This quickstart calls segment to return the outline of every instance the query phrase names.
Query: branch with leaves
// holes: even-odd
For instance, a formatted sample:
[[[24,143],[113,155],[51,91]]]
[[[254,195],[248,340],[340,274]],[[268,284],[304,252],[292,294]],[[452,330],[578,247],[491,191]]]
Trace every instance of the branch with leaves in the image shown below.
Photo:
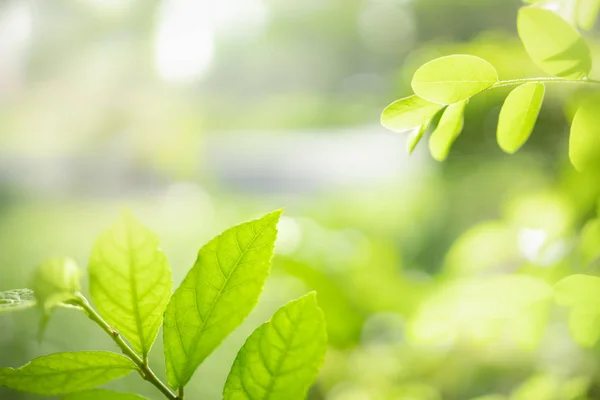
[[[269,272],[281,211],[275,211],[259,219],[242,224],[225,231],[200,249],[197,260],[177,290],[172,294],[171,269],[164,253],[160,250],[158,237],[127,213],[114,225],[100,235],[93,248],[89,263],[91,297],[98,310],[80,292],[80,269],[68,258],[51,260],[38,267],[33,290],[25,289],[0,292],[0,314],[24,309],[37,305],[43,312],[41,332],[55,307],[73,308],[82,312],[113,340],[122,354],[103,351],[90,351],[52,354],[38,358],[19,368],[0,368],[0,385],[13,390],[42,395],[64,396],[65,400],[138,400],[143,398],[135,394],[120,393],[94,388],[135,371],[169,400],[183,400],[185,387],[198,367],[247,316],[255,306]],[[224,387],[222,399],[303,399],[324,360],[327,339],[323,313],[317,304],[315,294],[311,293],[281,307],[270,320],[255,330],[238,353]],[[149,353],[162,325],[163,329],[167,383],[163,382],[149,365]]]
[[[517,151],[530,137],[542,106],[546,84],[574,84],[598,87],[600,81],[587,78],[593,65],[589,47],[576,28],[552,11],[537,5],[520,8],[517,20],[517,26],[520,38],[529,56],[537,66],[551,77],[500,80],[497,71],[489,62],[471,55],[451,55],[433,60],[423,65],[415,72],[411,84],[415,94],[393,102],[382,112],[381,121],[384,126],[394,131],[410,130],[407,147],[411,153],[435,120],[439,121],[432,131],[429,141],[429,149],[434,159],[441,161],[446,159],[452,145],[462,131],[464,120],[464,110],[470,98],[485,91],[506,86],[517,86],[507,97],[500,111],[497,132],[497,141],[502,150],[511,154]],[[583,101],[576,113],[571,126],[569,154],[572,163],[579,171],[600,166],[600,141],[596,139],[600,134],[600,95],[595,93]],[[580,6],[589,8],[589,1],[577,0]],[[585,21],[589,24],[589,15]]]

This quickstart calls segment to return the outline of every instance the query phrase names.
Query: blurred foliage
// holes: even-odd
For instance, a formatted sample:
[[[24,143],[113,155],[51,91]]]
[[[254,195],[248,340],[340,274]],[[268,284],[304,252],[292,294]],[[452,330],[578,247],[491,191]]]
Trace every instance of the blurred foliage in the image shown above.
[[[47,258],[69,256],[85,267],[95,238],[125,205],[161,236],[177,285],[192,264],[200,245],[228,226],[278,207],[286,207],[272,272],[258,307],[244,324],[199,369],[188,390],[190,398],[219,398],[228,369],[247,336],[282,304],[314,288],[326,315],[330,341],[326,362],[308,398],[334,400],[590,400],[600,397],[600,354],[597,343],[583,349],[569,334],[570,307],[556,306],[553,286],[570,274],[600,275],[597,246],[600,188],[597,172],[578,173],[568,164],[567,127],[586,91],[572,87],[549,87],[532,139],[514,156],[503,155],[494,143],[499,108],[509,89],[487,92],[473,99],[466,112],[465,127],[444,164],[434,163],[420,148],[407,160],[403,154],[403,142],[377,125],[381,108],[410,91],[410,80],[418,67],[431,59],[454,53],[474,54],[493,63],[503,80],[540,75],[516,37],[517,0],[308,0],[300,2],[260,1],[27,1],[2,0],[0,6],[0,128],[0,291],[31,285],[33,268]],[[54,351],[99,349],[114,350],[113,344],[82,317],[67,310],[56,310],[40,345],[35,338],[39,310],[0,316],[0,365],[13,366]],[[212,50],[201,73],[187,75],[173,68],[190,62],[195,47]],[[158,397],[132,376],[108,386],[113,389]],[[163,371],[160,340],[150,358],[155,370]],[[598,27],[585,35],[598,59]],[[33,398],[0,390],[0,399],[14,400]],[[168,50],[184,49],[164,59],[159,57],[163,39]],[[384,156],[391,146],[393,160]],[[81,335],[64,335],[76,329]]]

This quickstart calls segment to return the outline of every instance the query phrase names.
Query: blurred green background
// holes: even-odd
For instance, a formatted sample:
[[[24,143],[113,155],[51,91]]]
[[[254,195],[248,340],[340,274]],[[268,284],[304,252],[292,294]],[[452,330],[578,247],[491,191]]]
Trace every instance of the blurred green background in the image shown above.
[[[433,162],[424,142],[410,158],[405,151],[405,135],[387,131],[378,124],[380,111],[393,100],[410,94],[410,77],[422,63],[442,55],[467,52],[492,61],[503,79],[542,75],[527,58],[515,32],[516,0],[0,0],[0,290],[30,286],[33,268],[48,257],[69,255],[85,268],[94,239],[126,206],[161,236],[177,285],[192,265],[199,247],[227,227],[285,206],[272,272],[257,309],[196,372],[187,392],[190,399],[218,399],[236,353],[248,334],[285,302],[315,288],[327,318],[330,340],[326,362],[308,398],[316,400],[600,400],[600,353],[597,347],[584,349],[574,343],[567,329],[568,312],[542,299],[547,286],[572,273],[600,274],[595,244],[579,240],[582,226],[596,214],[600,185],[599,173],[577,174],[567,160],[568,124],[580,93],[572,87],[551,86],[532,138],[516,156],[505,156],[494,142],[497,114],[508,89],[489,91],[473,99],[467,109],[465,129],[444,164]],[[115,349],[113,343],[80,313],[59,309],[50,322],[43,344],[36,341],[39,314],[31,311],[0,316],[0,366],[20,366],[32,358],[57,351]],[[132,375],[109,386],[159,399],[155,389]],[[163,377],[162,340],[157,341],[150,359],[153,366]],[[34,399],[0,389],[1,400]],[[600,47],[597,30],[585,34],[594,50]],[[568,18],[570,0],[552,4]]]

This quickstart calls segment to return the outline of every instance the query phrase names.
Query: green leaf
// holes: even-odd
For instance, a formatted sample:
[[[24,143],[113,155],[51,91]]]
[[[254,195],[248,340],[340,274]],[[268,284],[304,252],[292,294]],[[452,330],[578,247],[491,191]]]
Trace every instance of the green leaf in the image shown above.
[[[559,77],[574,79],[580,79],[587,76],[591,68],[592,63],[590,51],[586,43],[576,29],[563,19],[549,10],[532,6],[521,8],[518,15],[517,24],[519,35],[527,52],[536,65],[546,73]]]
[[[596,95],[584,101],[577,111],[574,117],[571,128],[569,144],[569,155],[571,162],[577,170],[582,171],[600,166],[600,113],[597,112],[600,108],[600,96]]]
[[[75,262],[69,258],[54,258],[43,263],[36,269],[33,286],[36,298],[39,300],[39,304],[47,314],[54,308],[60,304],[73,298],[80,290],[81,271]]]
[[[401,131],[416,128],[427,124],[442,107],[441,105],[433,103],[414,95],[393,102],[384,109],[381,116],[381,122],[384,127],[394,131]]]
[[[234,363],[225,385],[223,395],[223,400],[251,400],[274,399],[301,400],[306,398],[307,390],[316,378],[325,356],[327,338],[323,313],[317,304],[315,293],[313,292],[280,308],[273,316],[270,321],[262,325],[253,332],[239,352]]]
[[[600,9],[600,0],[576,0],[576,16],[577,24],[583,29],[588,30],[592,29],[595,23],[599,13]]]
[[[132,361],[125,357],[115,353],[99,351],[89,351],[86,352],[56,353],[35,359],[18,369],[8,368],[0,368],[0,385],[17,391],[50,396],[62,395],[90,389],[126,375],[137,369]]]
[[[600,219],[596,218],[587,222],[581,232],[581,236],[579,246],[580,253],[582,257],[582,260],[586,265],[596,260],[600,257]]]
[[[421,140],[425,132],[428,128],[430,124],[429,120],[422,125],[417,128],[413,129],[410,133],[407,138],[407,151],[410,155],[414,151],[416,147]]]
[[[600,278],[594,276],[578,275],[572,275],[561,280],[555,287],[555,298],[558,304],[571,308],[571,313],[569,319],[569,328],[574,340],[582,346],[587,347],[593,346],[598,340],[600,336]]]
[[[545,91],[545,86],[541,83],[528,83],[519,86],[512,91],[507,97],[500,112],[497,133],[497,141],[502,150],[510,154],[515,153],[529,138],[537,120],[543,102]]]
[[[478,57],[467,55],[450,55],[433,60],[420,67],[413,76],[412,87],[417,95],[432,102],[442,104],[451,104],[465,100],[498,83],[498,75],[494,67],[488,62]]]
[[[186,384],[202,361],[246,318],[256,303],[268,274],[277,233],[276,227],[282,211],[278,210],[259,219],[242,224],[227,230],[200,249],[196,262],[172,297],[165,314],[164,336],[167,376],[170,385],[176,389]]]
[[[466,105],[466,101],[461,101],[447,107],[443,114],[437,127],[430,137],[429,144],[430,152],[433,158],[439,161],[445,160],[454,141],[460,134],[463,128],[464,122],[464,110]]]
[[[146,398],[140,396],[135,394],[123,393],[107,390],[95,389],[83,392],[73,393],[63,397],[62,400],[146,400]]]
[[[6,313],[19,310],[26,309],[32,307],[36,305],[36,301],[34,293],[31,289],[15,289],[2,292],[0,292],[0,314]]]
[[[163,315],[172,290],[171,270],[164,253],[160,250],[157,236],[140,224],[130,213],[125,213],[115,224],[100,235],[93,248],[89,263],[91,296],[101,315],[117,330],[125,336],[137,352],[146,358],[156,337],[163,320]]]

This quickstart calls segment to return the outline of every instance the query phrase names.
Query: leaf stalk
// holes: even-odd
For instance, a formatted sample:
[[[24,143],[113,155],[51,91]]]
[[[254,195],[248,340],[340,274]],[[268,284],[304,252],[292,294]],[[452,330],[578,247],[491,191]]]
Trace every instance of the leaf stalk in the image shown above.
[[[172,400],[183,400],[183,391],[181,388],[178,396],[170,388],[157,377],[148,364],[146,360],[142,359],[125,341],[121,335],[104,320],[100,314],[92,307],[87,299],[80,293],[78,293],[73,301],[77,306],[81,307],[88,317],[107,333],[120,349],[122,353],[133,361],[139,369],[139,372],[143,379],[155,386],[158,390],[162,392],[167,399]]]
[[[501,87],[519,85],[529,83],[555,83],[578,84],[583,84],[600,85],[600,81],[591,79],[567,79],[555,77],[540,77],[536,78],[526,78],[507,80],[501,80],[496,83],[489,88],[490,89]]]

